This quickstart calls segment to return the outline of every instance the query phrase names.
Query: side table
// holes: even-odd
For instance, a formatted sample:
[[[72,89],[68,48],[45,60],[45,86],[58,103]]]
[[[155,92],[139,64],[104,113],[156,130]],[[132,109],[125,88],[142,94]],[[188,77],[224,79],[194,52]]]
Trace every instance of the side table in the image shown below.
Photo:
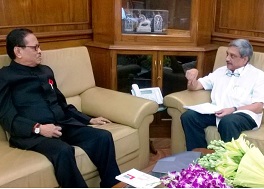
[[[155,148],[153,144],[153,141],[150,140],[150,151],[151,153],[156,155],[157,154],[157,150]],[[160,105],[159,106],[159,107],[157,111],[158,112],[164,111],[168,108],[162,104]]]
[[[202,155],[210,154],[214,152],[214,150],[205,148],[196,148],[191,151],[201,152],[201,156]]]

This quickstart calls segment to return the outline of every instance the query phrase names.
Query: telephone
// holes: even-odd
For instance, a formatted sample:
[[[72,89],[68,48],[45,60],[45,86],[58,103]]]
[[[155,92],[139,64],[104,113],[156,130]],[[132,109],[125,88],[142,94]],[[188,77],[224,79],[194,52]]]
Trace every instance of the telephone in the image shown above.
[[[163,104],[163,97],[159,87],[145,88],[139,89],[138,85],[136,84],[132,84],[132,88],[131,92],[133,96],[135,96],[143,98],[150,100],[152,100],[158,103],[159,104]]]

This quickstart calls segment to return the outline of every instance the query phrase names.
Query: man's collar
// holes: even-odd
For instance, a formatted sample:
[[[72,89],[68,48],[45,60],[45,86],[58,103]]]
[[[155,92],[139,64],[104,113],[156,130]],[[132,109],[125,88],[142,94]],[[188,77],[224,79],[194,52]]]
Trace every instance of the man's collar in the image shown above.
[[[10,64],[10,66],[16,69],[27,71],[32,71],[38,69],[38,66],[34,67],[31,67],[20,64],[13,60],[12,60]]]
[[[230,77],[235,76],[235,77],[239,77],[241,75],[245,68],[248,64],[248,62],[246,65],[237,69],[232,72],[231,70],[227,69],[226,71],[226,75]]]

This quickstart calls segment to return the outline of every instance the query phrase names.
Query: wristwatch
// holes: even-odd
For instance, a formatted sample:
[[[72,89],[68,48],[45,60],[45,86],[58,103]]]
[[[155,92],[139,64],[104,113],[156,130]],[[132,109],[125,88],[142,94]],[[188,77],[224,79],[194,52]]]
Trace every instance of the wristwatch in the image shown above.
[[[38,123],[36,124],[35,124],[33,128],[33,132],[36,134],[39,134],[40,132],[40,125],[42,124]]]

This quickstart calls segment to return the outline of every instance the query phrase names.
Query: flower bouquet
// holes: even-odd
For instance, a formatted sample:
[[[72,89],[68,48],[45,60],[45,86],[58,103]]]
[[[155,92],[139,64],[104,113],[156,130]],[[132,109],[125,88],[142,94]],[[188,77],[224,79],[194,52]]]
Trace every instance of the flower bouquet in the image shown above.
[[[194,162],[186,169],[184,169],[180,172],[169,172],[167,176],[161,178],[162,183],[166,186],[172,188],[215,188],[246,187],[264,187],[264,157],[258,148],[245,139],[246,134],[241,134],[239,138],[230,142],[225,143],[221,140],[217,141],[213,141],[208,145],[208,149],[214,150],[214,153],[205,155],[198,159]]]
[[[198,164],[199,164],[209,170],[218,172],[225,178],[228,184],[237,187],[264,187],[264,157],[260,150],[252,144],[251,145],[249,141],[245,140],[245,134],[241,134],[239,138],[236,140],[233,139],[231,142],[224,143],[223,141],[212,141],[208,146],[208,148],[212,149],[216,152],[207,155],[198,159]]]
[[[233,185],[241,186],[245,187],[262,188],[264,187],[264,157],[263,155],[258,148],[254,147],[252,147],[252,148],[248,150],[244,156],[242,158],[239,164],[238,169],[235,176],[233,181]]]
[[[166,176],[161,178],[161,182],[166,186],[170,188],[231,188],[225,182],[225,178],[220,174],[216,172],[211,172],[202,167],[198,164],[190,164],[188,168],[184,169],[180,172],[171,172]]]

